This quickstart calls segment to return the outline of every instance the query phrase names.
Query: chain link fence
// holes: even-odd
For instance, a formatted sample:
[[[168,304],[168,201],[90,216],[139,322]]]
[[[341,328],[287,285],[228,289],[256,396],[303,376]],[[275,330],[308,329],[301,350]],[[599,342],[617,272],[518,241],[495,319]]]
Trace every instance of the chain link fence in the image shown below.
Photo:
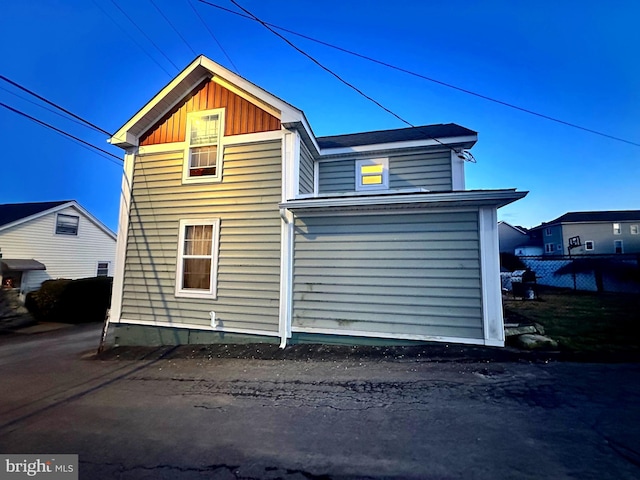
[[[503,290],[512,292],[517,296],[531,295],[535,289],[532,285],[601,293],[640,293],[640,254],[617,254],[613,255],[547,256],[501,257],[501,276]]]

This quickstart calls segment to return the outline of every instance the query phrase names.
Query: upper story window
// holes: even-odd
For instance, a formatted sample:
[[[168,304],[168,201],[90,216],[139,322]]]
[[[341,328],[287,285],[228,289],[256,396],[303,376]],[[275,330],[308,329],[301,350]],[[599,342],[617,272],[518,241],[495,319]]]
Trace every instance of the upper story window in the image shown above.
[[[616,235],[620,235],[621,233],[621,227],[620,223],[613,223],[613,234]]]
[[[548,253],[553,253],[555,250],[555,244],[551,243],[547,243],[546,245],[545,243],[545,252]]]
[[[630,225],[630,234],[634,235],[638,235],[639,233],[639,225],[635,224],[636,225]]]
[[[388,158],[380,158],[376,159],[372,159],[356,160],[356,191],[383,190],[387,190],[389,187]]]
[[[56,219],[56,224],[55,233],[61,235],[70,235],[77,236],[78,234],[79,220],[78,216],[62,214],[57,214]]]
[[[215,298],[216,294],[218,244],[220,219],[190,219],[180,221],[178,252],[175,295],[181,297],[208,298]]]
[[[222,149],[220,143],[224,126],[224,109],[217,109],[198,112],[193,112],[187,115],[187,126],[185,160],[183,170],[183,182],[201,182],[220,181],[221,177],[222,155]]]
[[[547,236],[551,236],[552,234],[552,229],[548,227],[545,230],[545,235]]]
[[[593,251],[594,249],[594,241],[585,241],[585,251]]]

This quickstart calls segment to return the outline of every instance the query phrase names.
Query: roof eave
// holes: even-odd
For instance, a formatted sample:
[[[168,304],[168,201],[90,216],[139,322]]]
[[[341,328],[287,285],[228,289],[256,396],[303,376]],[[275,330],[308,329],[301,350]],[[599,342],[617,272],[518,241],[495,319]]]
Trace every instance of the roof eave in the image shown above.
[[[294,210],[321,211],[352,210],[378,208],[382,209],[452,207],[479,206],[491,206],[499,208],[525,197],[529,192],[519,192],[513,189],[500,190],[463,191],[436,193],[431,192],[425,193],[351,196],[329,196],[321,198],[312,198],[286,201],[279,204],[279,207]]]

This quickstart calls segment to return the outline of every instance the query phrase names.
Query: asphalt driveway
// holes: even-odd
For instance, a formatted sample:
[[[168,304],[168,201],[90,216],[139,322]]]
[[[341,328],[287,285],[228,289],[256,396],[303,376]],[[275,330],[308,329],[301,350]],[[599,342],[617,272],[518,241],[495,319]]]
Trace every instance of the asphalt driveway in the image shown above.
[[[238,478],[329,479],[345,478],[488,479],[588,478],[599,479],[640,479],[640,364],[549,362],[505,355],[440,355],[444,348],[388,352],[305,347],[277,353],[264,346],[199,348],[125,350],[94,358],[100,332],[100,325],[87,325],[34,335],[0,336],[0,453],[79,453],[81,479],[234,479]]]

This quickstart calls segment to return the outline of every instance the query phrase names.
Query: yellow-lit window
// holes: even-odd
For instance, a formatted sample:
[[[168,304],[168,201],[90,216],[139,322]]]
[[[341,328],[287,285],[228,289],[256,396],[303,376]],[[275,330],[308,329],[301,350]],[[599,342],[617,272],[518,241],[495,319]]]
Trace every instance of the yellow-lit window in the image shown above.
[[[192,182],[213,181],[220,180],[220,173],[222,150],[219,146],[223,130],[224,109],[211,110],[189,113],[187,119],[187,128],[185,158],[185,163],[183,173],[183,180]]]
[[[378,189],[388,189],[388,159],[384,158],[376,159],[356,160],[356,191],[362,191]]]

